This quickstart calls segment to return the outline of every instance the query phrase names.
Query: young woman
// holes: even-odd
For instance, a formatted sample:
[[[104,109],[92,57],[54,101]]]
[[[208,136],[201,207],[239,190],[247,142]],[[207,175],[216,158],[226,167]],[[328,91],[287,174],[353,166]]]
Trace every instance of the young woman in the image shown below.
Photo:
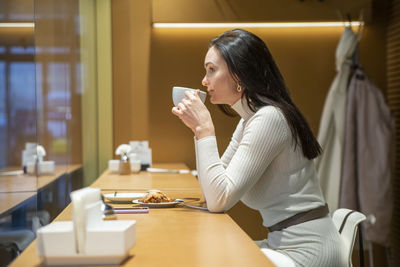
[[[263,219],[263,225],[269,228],[268,239],[256,242],[267,256],[278,252],[292,259],[297,266],[343,266],[340,237],[329,215],[319,184],[313,161],[321,152],[321,148],[312,133],[306,121],[292,101],[283,79],[265,43],[255,35],[245,30],[235,29],[224,33],[211,41],[204,63],[206,73],[202,83],[207,88],[211,103],[228,105],[238,113],[241,117],[230,143],[222,157],[219,156],[213,123],[209,112],[197,94],[186,93],[186,98],[176,107],[172,108],[172,113],[179,117],[195,134],[196,161],[200,184],[209,210],[213,212],[227,211],[240,200],[249,207],[259,211]]]

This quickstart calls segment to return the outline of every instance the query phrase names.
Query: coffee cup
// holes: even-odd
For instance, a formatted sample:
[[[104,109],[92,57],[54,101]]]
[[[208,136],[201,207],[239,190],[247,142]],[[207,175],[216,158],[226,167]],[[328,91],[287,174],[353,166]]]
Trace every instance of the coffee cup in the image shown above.
[[[173,87],[172,96],[173,102],[176,107],[184,98],[186,98],[185,92],[188,91],[193,93],[193,94],[198,90],[196,89],[189,88],[183,87],[175,86]],[[199,90],[199,95],[202,102],[204,103],[206,98],[207,93]]]

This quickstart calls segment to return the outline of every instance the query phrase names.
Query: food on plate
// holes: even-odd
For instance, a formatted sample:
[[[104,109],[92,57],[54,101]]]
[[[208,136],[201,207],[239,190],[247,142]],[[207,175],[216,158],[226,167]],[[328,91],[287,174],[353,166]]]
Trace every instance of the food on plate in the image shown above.
[[[144,203],[155,203],[170,202],[174,201],[173,199],[169,198],[166,194],[161,191],[157,190],[150,190],[145,197],[141,199],[141,202]]]

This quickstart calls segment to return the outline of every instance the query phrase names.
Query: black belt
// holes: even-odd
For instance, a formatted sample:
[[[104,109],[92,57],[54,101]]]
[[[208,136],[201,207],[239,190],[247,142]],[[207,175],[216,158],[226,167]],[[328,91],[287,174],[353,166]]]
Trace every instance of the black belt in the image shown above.
[[[324,217],[329,213],[328,204],[324,204],[326,205],[322,206],[303,212],[296,214],[291,217],[288,218],[269,227],[268,228],[269,232],[280,231],[285,228],[305,222],[316,219]]]

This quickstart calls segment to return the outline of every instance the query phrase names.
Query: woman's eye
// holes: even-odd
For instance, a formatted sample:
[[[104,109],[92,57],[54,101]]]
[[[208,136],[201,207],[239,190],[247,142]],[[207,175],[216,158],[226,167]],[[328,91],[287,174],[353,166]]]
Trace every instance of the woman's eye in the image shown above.
[[[212,67],[210,67],[209,70],[209,72],[214,72],[216,70]]]

